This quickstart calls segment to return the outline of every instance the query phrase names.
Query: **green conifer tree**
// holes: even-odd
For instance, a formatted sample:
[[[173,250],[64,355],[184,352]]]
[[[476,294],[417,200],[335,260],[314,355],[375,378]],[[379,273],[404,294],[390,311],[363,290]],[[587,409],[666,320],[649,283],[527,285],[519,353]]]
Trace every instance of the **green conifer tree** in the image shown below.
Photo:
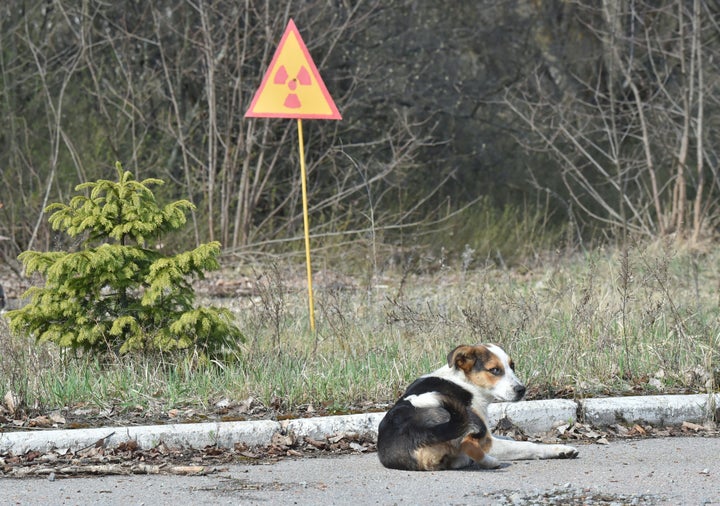
[[[215,241],[192,250],[168,257],[147,245],[148,241],[157,241],[166,234],[185,226],[185,212],[194,208],[190,201],[180,200],[161,207],[149,187],[163,183],[157,179],[136,180],[118,161],[116,165],[118,181],[102,180],[77,185],[76,191],[86,193],[72,198],[69,205],[57,203],[48,206],[47,211],[54,211],[49,220],[52,227],[73,237],[83,236],[83,248],[75,252],[48,252],[26,251],[19,256],[28,275],[37,272],[44,277],[45,287],[31,287],[25,295],[30,301],[25,307],[8,313],[12,329],[60,346],[96,352],[163,351],[179,349],[192,349],[213,355],[236,346],[243,338],[229,310],[222,308],[195,307],[195,295],[191,282],[196,278],[202,278],[204,271],[219,269],[220,244]]]

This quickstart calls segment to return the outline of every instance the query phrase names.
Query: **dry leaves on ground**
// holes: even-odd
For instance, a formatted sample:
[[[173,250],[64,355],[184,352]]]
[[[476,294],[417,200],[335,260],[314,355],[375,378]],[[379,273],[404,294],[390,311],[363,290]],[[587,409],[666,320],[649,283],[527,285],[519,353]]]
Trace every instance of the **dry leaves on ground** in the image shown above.
[[[334,434],[321,439],[298,436],[292,433],[277,433],[268,446],[252,447],[239,443],[233,448],[220,448],[212,445],[199,450],[171,447],[162,443],[151,449],[141,449],[135,441],[128,441],[113,447],[106,447],[104,439],[100,439],[93,445],[77,451],[58,449],[46,452],[30,451],[21,455],[15,455],[10,452],[0,453],[0,476],[22,477],[33,476],[46,476],[50,479],[83,475],[138,474],[186,474],[196,475],[216,473],[233,463],[272,463],[285,458],[309,457],[369,452],[376,451],[374,434],[344,433]],[[647,437],[700,436],[719,436],[720,432],[714,422],[703,425],[687,422],[679,426],[660,428],[637,424],[628,427],[618,424],[600,430],[584,423],[563,424],[543,435],[530,437],[507,419],[501,419],[493,430],[495,434],[508,436],[514,439],[544,443],[569,442],[592,444],[607,444],[612,440]],[[54,423],[51,415],[42,418],[43,423]]]
[[[332,435],[321,440],[279,434],[274,437],[272,443],[265,447],[250,447],[239,443],[233,448],[220,448],[212,445],[199,450],[170,447],[162,443],[151,449],[140,449],[135,441],[128,441],[111,448],[105,447],[103,438],[92,446],[73,452],[61,449],[46,452],[30,451],[20,455],[10,453],[0,454],[0,476],[19,477],[46,476],[50,479],[83,475],[176,474],[197,475],[212,474],[223,470],[227,464],[242,462],[269,463],[290,457],[309,457],[320,454],[327,455],[375,451],[374,437],[367,434],[346,433]]]
[[[616,424],[600,429],[588,424],[576,422],[576,423],[559,425],[549,432],[538,436],[530,437],[506,418],[499,420],[492,433],[511,437],[517,440],[545,443],[552,443],[561,441],[568,442],[579,442],[599,444],[609,444],[610,440],[650,437],[703,436],[713,437],[720,436],[720,431],[716,423],[708,422],[702,425],[685,421],[679,426],[655,427],[648,425],[635,424],[629,427],[620,424]]]

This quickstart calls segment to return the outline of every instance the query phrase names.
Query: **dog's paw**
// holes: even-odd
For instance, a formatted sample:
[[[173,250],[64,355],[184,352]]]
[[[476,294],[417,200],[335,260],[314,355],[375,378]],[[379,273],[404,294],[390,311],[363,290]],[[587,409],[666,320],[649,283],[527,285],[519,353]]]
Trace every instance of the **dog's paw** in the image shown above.
[[[572,459],[577,457],[579,452],[575,447],[564,445],[552,445],[552,450],[553,456],[550,458],[565,459]]]
[[[477,461],[478,466],[483,469],[496,469],[502,466],[504,464],[496,458],[486,454],[481,460]]]

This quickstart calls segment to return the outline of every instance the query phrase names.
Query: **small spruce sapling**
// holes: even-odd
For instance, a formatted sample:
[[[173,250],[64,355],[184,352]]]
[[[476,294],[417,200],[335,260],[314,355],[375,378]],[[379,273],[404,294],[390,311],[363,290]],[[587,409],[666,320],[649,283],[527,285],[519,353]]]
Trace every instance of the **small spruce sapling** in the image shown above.
[[[28,275],[37,272],[45,279],[45,287],[31,287],[25,295],[30,301],[25,307],[8,313],[12,330],[61,346],[93,352],[110,352],[192,350],[213,355],[235,348],[243,339],[230,311],[224,308],[195,307],[195,294],[191,283],[194,278],[202,278],[205,271],[218,269],[219,242],[203,244],[193,250],[169,256],[147,245],[148,240],[157,241],[163,236],[184,226],[186,222],[185,212],[194,208],[191,202],[180,200],[161,207],[149,187],[164,182],[152,178],[138,181],[117,162],[118,181],[100,180],[77,185],[76,191],[87,193],[72,198],[69,205],[58,203],[48,205],[47,212],[56,211],[48,218],[53,229],[63,231],[72,237],[82,236],[84,249],[74,252],[48,252],[26,251],[19,255]]]

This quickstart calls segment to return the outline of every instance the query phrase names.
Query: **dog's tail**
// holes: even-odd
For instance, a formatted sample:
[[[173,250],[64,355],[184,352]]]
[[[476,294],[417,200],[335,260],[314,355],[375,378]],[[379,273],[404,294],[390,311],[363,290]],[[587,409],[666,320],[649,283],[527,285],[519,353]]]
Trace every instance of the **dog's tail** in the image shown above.
[[[471,433],[483,432],[478,437],[484,436],[487,430],[482,420],[463,404],[453,398],[445,397],[439,407],[419,408],[414,410],[411,419],[419,437],[426,446],[455,439]]]
[[[397,404],[382,420],[379,427],[377,446],[379,458],[384,467],[415,470],[417,465],[414,455],[418,449],[451,441],[470,434],[478,438],[483,438],[487,433],[487,427],[483,420],[467,406],[454,398],[444,396],[439,406],[417,407],[407,401]]]

